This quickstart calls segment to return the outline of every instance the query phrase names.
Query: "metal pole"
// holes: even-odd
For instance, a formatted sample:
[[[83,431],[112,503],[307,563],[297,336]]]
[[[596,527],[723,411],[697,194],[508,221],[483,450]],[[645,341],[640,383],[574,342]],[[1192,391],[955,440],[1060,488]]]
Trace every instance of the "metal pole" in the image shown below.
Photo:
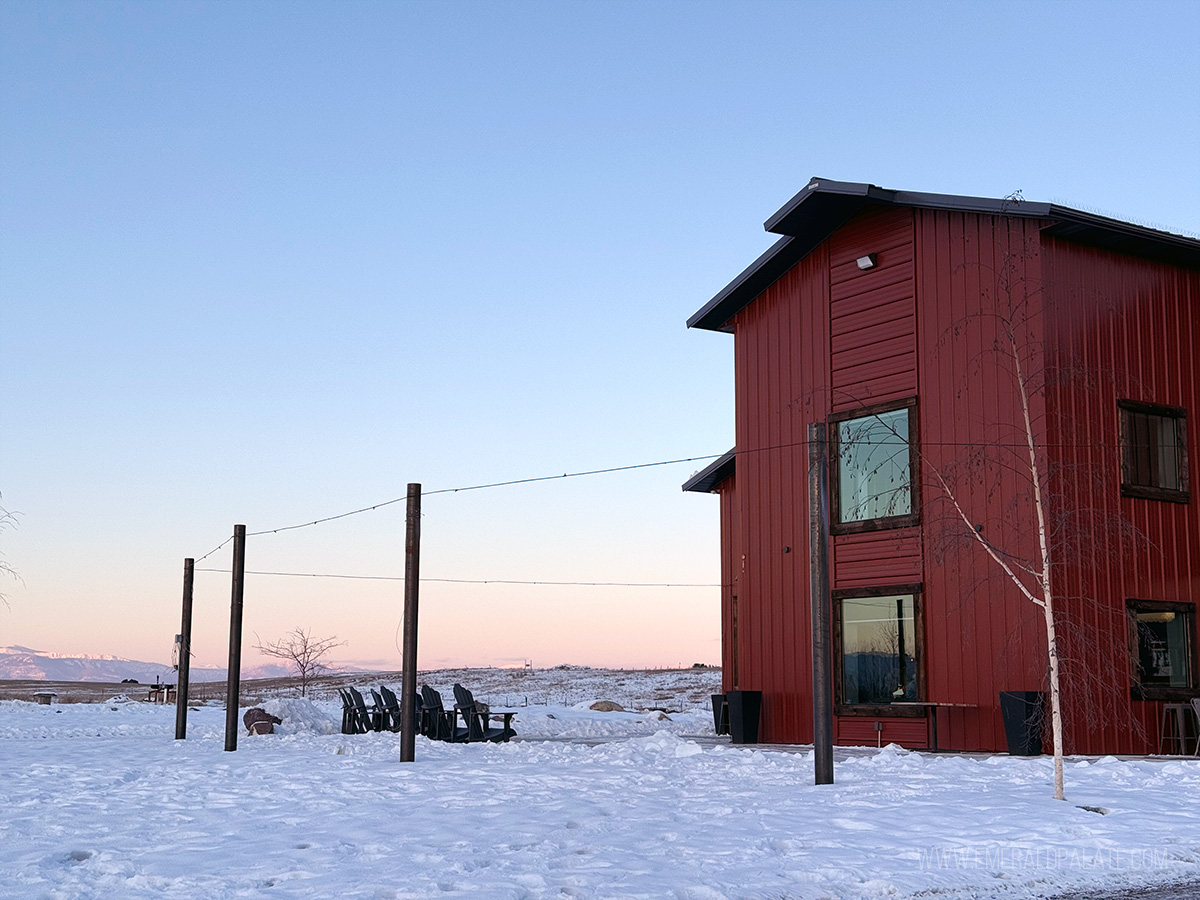
[[[408,483],[407,499],[402,664],[401,733],[401,761],[410,762],[415,760],[415,747],[416,717],[415,698],[417,686],[417,640],[420,542],[421,488],[420,483]]]
[[[808,425],[809,457],[810,568],[814,758],[814,784],[830,784],[834,783],[833,750],[831,603],[829,564],[830,509],[826,425],[818,422]]]
[[[231,609],[226,704],[225,751],[237,750],[239,700],[240,696],[240,672],[245,554],[246,525],[235,525],[233,548]]]
[[[193,596],[194,558],[185,558],[182,604],[182,614],[177,677],[176,712],[176,723],[175,740],[181,740],[186,738],[190,666],[190,648]]]

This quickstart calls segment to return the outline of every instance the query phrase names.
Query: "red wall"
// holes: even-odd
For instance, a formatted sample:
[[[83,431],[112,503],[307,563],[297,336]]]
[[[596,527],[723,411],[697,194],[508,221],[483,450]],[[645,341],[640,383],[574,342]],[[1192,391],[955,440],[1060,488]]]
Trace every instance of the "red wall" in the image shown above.
[[[943,710],[939,733],[940,746],[968,750],[996,750],[1006,748],[997,695],[1002,690],[1042,690],[1045,667],[1045,631],[1040,609],[1027,600],[975,539],[940,485],[939,473],[971,523],[981,526],[988,541],[1034,564],[1037,558],[1036,527],[1028,482],[1023,417],[1011,373],[1011,356],[994,351],[1002,333],[993,314],[1014,306],[1023,326],[1020,342],[1027,371],[1037,370],[1041,344],[1040,237],[1037,221],[919,210],[917,221],[920,371],[918,408],[922,471],[922,522],[927,700],[974,705]],[[1039,398],[1034,396],[1034,427],[1044,429]]]
[[[735,367],[737,474],[734,521],[735,541],[743,558],[735,562],[731,591],[738,597],[739,683],[731,686],[764,691],[761,736],[766,741],[804,741],[811,738],[812,711],[807,688],[812,673],[809,642],[799,638],[809,632],[808,597],[808,540],[806,496],[806,425],[825,418],[828,406],[828,348],[829,292],[827,247],[818,247],[735,318]]]
[[[1083,511],[1069,521],[1070,544],[1054,583],[1064,600],[1068,625],[1064,639],[1068,746],[1082,752],[1156,752],[1161,704],[1131,700],[1125,614],[1127,598],[1195,602],[1200,593],[1200,442],[1200,273],[1113,254],[1048,237],[1043,246],[1047,308],[1047,350],[1050,364],[1064,374],[1050,385],[1050,442],[1061,447],[1055,485],[1065,511]],[[1187,408],[1192,501],[1188,504],[1120,497],[1117,399],[1150,402]]]

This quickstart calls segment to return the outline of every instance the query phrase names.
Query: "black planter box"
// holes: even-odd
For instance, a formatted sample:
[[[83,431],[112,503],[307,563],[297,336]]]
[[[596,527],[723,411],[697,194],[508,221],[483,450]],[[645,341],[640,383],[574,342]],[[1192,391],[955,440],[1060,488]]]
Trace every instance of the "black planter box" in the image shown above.
[[[714,722],[714,727],[716,735],[726,735],[730,733],[728,706],[725,694],[711,694],[712,702],[712,707]]]
[[[999,697],[1009,753],[1016,756],[1035,756],[1042,754],[1045,694],[1039,691],[1000,691]]]
[[[728,712],[729,731],[732,744],[756,744],[758,740],[759,721],[761,707],[762,691],[734,690],[726,693]]]

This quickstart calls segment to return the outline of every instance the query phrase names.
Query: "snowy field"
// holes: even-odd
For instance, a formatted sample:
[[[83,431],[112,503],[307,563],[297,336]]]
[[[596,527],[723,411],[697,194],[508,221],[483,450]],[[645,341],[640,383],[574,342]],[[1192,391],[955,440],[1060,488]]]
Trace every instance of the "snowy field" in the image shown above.
[[[265,707],[285,714],[280,735],[240,738],[237,753],[223,752],[224,711],[212,705],[190,713],[188,741],[173,741],[174,709],[135,702],[41,706],[19,701],[0,701],[0,899],[123,898],[673,898],[677,900],[863,898],[1037,898],[1075,891],[1200,879],[1200,760],[1073,760],[1067,765],[1068,803],[1053,801],[1049,759],[969,758],[885,750],[839,753],[835,786],[813,786],[811,753],[734,748],[714,740],[706,695],[712,675],[672,682],[670,676],[577,673],[573,688],[566,672],[557,698],[516,691],[502,679],[477,696],[518,707],[519,740],[503,745],[446,745],[418,739],[416,763],[400,764],[398,734],[340,735],[337,701],[267,700]],[[613,699],[629,708],[659,706],[683,712],[596,712],[587,708],[594,699]],[[477,671],[467,683],[489,685]]]

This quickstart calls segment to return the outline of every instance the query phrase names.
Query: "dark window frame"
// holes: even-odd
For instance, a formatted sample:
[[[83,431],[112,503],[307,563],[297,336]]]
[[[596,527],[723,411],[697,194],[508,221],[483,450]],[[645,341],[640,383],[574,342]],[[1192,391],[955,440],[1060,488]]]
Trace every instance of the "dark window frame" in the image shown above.
[[[909,527],[920,524],[919,455],[917,451],[918,433],[917,398],[911,397],[903,400],[864,406],[832,415],[828,420],[828,438],[830,458],[830,496],[831,530],[832,534],[842,534]],[[841,477],[839,427],[844,422],[906,409],[908,416],[909,478],[910,512],[904,515],[888,516],[845,522],[841,521],[840,483]]]
[[[927,708],[919,706],[896,706],[892,704],[846,704],[844,700],[843,627],[842,604],[843,600],[895,595],[911,595],[913,599],[914,623],[914,636],[917,643],[916,664],[916,685],[917,703],[926,698],[924,618],[922,597],[923,588],[921,583],[908,583],[886,586],[833,590],[832,630],[834,671],[834,714],[843,716],[920,718],[926,716]]]
[[[1118,400],[1121,495],[1126,497],[1157,500],[1187,504],[1190,500],[1186,408],[1128,400]],[[1170,488],[1136,483],[1128,479],[1135,466],[1132,457],[1134,443],[1130,434],[1130,419],[1128,414],[1146,415],[1174,420],[1179,451],[1178,459],[1179,488]]]
[[[1196,626],[1197,604],[1188,602],[1158,601],[1132,598],[1126,600],[1128,638],[1129,668],[1132,700],[1186,702],[1192,698],[1200,695],[1200,665],[1197,658]],[[1185,616],[1184,636],[1187,643],[1186,652],[1188,657],[1190,685],[1186,687],[1177,687],[1154,685],[1142,685],[1139,678],[1140,655],[1137,616],[1137,612],[1174,612]]]

